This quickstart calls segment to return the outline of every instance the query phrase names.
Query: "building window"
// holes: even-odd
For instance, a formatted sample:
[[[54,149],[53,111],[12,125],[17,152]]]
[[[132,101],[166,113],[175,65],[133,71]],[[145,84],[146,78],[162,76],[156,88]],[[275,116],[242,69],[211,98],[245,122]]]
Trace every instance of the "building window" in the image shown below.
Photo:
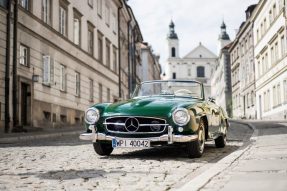
[[[176,73],[174,71],[172,74],[172,79],[176,79]]]
[[[172,56],[172,57],[176,57],[176,50],[173,46],[171,50]]]
[[[272,63],[272,66],[275,61],[275,54],[274,49],[275,48],[271,47],[271,65]]]
[[[30,55],[29,50],[30,49],[26,46],[21,44],[20,47],[20,54],[19,63],[24,66],[28,67],[29,65],[29,53]]]
[[[47,55],[43,56],[43,84],[48,85],[50,85],[51,81],[51,79],[53,71],[53,65],[51,61],[51,57],[49,56],[45,56]]]
[[[61,64],[60,67],[60,90],[62,91],[66,91],[66,67],[65,66]]]
[[[205,68],[203,66],[199,66],[198,68],[197,66],[197,77],[205,77]]]
[[[92,55],[93,57],[94,49],[94,27],[90,24],[88,22],[88,53]]]
[[[286,45],[284,36],[285,35],[281,36],[281,56],[282,58],[285,54],[286,50]]]
[[[20,0],[19,3],[24,9],[29,10],[30,10],[30,0]]]
[[[76,96],[78,96],[79,98],[80,94],[80,73],[76,72],[75,71],[75,76],[76,88],[75,86],[76,92]]]
[[[277,96],[278,100],[277,103],[278,101],[277,105],[280,105],[281,103],[281,87],[280,82],[277,86]]]
[[[287,103],[287,80],[284,80],[283,83],[284,97],[284,103]]]
[[[102,97],[103,99],[103,91],[102,93],[103,87],[102,89],[102,84],[99,84],[99,102],[102,103],[103,101]]]
[[[110,88],[107,88],[107,102],[110,102]]]
[[[60,5],[59,12],[59,31],[62,35],[67,36],[67,8],[62,5]]]
[[[108,27],[110,26],[110,8],[108,4],[106,2],[105,9],[105,21]]]
[[[276,86],[273,86],[273,107],[277,106],[278,103],[277,102],[278,98],[277,100],[277,95]]]
[[[46,23],[50,25],[51,23],[51,11],[52,13],[51,9],[52,7],[51,4],[51,0],[42,0],[42,20]]]
[[[94,89],[93,85],[94,83],[92,79],[90,79],[89,82],[90,98],[91,103],[92,102],[94,98]]]
[[[102,0],[97,0],[97,12],[100,17],[102,16]]]
[[[278,60],[279,56],[278,44],[276,41],[275,46],[275,51],[274,49],[275,53],[275,60],[274,61],[276,62]]]
[[[88,0],[88,5],[91,7],[93,7],[93,1],[95,0]]]
[[[118,68],[117,67],[117,51],[116,47],[113,47],[113,70],[117,73]]]
[[[81,33],[81,15],[74,9],[73,27],[73,33],[74,31],[73,38],[75,44],[80,46],[81,37],[80,39]]]
[[[188,76],[191,76],[191,70],[192,69],[188,68]]]
[[[110,62],[110,41],[106,39],[106,65],[109,69],[111,65]]]
[[[98,44],[97,42],[98,46],[98,59],[100,63],[103,63],[103,36],[99,31],[98,34]]]
[[[112,17],[111,23],[112,29],[115,35],[117,32],[117,25],[116,14],[114,13],[113,12]]]

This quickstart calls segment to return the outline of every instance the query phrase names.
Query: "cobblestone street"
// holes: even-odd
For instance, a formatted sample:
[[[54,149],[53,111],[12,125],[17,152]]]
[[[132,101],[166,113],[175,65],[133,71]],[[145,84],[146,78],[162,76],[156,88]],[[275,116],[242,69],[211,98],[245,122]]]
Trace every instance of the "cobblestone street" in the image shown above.
[[[122,149],[114,150],[111,156],[107,157],[98,156],[94,151],[91,143],[79,141],[78,137],[74,136],[70,136],[64,138],[37,140],[12,144],[0,144],[0,190],[167,190],[179,188],[186,183],[209,168],[215,163],[239,148],[245,142],[250,138],[252,131],[248,126],[232,123],[229,133],[228,139],[228,145],[223,149],[216,149],[213,142],[207,143],[205,152],[202,158],[196,159],[191,159],[187,158],[183,150],[176,147],[162,147],[143,150],[130,150]]]

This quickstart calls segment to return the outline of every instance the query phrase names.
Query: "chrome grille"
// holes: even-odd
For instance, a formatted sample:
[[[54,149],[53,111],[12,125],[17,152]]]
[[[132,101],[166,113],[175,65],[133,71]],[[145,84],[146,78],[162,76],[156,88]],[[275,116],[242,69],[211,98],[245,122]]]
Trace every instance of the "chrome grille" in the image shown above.
[[[160,118],[148,117],[144,117],[124,116],[119,116],[117,117],[111,117],[106,119],[104,123],[104,124],[106,128],[109,132],[113,133],[132,134],[130,133],[137,134],[143,134],[147,133],[152,134],[156,134],[164,132],[168,124],[166,124],[166,120]],[[137,126],[138,124],[138,128],[133,126]]]

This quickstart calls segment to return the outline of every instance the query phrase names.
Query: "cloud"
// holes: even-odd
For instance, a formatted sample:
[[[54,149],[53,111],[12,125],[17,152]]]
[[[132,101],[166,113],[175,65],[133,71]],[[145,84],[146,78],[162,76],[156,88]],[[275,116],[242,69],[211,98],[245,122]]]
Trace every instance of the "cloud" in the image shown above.
[[[248,6],[252,4],[258,3],[258,0],[198,0],[129,0],[128,3],[132,8],[140,26],[143,36],[145,41],[152,45],[155,52],[161,55],[161,64],[164,64],[167,58],[167,47],[166,38],[168,31],[168,26],[172,18],[176,24],[175,29],[178,35],[180,42],[180,56],[183,57],[201,42],[208,48],[216,54],[218,36],[220,32],[220,28],[223,18],[227,26],[227,31],[231,38],[233,39],[235,35],[235,29],[238,29],[240,25],[245,19],[245,11]]]

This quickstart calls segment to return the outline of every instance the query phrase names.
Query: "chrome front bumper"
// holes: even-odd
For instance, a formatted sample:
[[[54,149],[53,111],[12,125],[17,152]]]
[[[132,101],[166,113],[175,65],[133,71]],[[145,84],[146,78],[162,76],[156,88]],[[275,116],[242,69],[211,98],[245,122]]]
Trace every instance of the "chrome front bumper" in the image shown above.
[[[169,144],[171,144],[175,142],[188,142],[193,141],[198,139],[198,135],[174,135],[173,133],[173,129],[170,125],[168,128],[168,133],[158,137],[154,137],[136,138],[126,138],[127,139],[135,139],[148,140],[151,142],[166,142]],[[89,129],[93,129],[92,132],[93,133],[84,133],[80,134],[79,138],[82,140],[91,140],[92,142],[103,141],[112,141],[112,139],[116,138],[125,139],[125,138],[112,136],[109,136],[105,134],[101,133],[95,133],[94,127]]]

